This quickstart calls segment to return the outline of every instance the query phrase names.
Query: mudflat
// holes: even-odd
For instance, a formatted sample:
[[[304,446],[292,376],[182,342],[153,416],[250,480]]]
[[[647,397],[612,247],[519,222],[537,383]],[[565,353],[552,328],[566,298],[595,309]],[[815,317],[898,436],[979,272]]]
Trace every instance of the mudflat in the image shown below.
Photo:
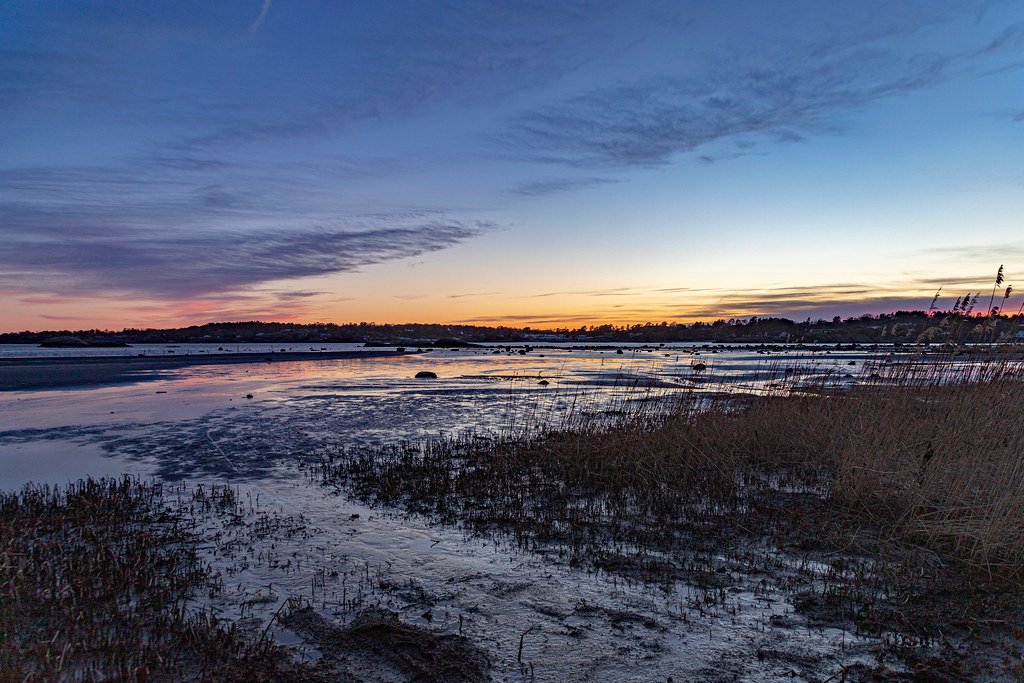
[[[241,353],[231,353],[149,356],[108,356],[65,358],[14,358],[0,359],[0,391],[32,390],[122,383],[165,378],[164,372],[199,365],[240,364],[335,360],[408,355],[415,352],[387,351],[368,351]]]

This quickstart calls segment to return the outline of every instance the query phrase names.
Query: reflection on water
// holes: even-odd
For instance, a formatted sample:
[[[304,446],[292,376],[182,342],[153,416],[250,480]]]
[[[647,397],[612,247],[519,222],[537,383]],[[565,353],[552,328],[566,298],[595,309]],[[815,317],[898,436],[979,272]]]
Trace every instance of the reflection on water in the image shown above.
[[[364,350],[363,345],[354,343],[299,344],[238,343],[234,344],[135,344],[123,347],[80,347],[62,348],[44,347],[34,344],[12,344],[0,345],[0,358],[55,358],[145,356],[190,355],[236,353],[308,352]]]
[[[222,476],[235,479],[269,476],[278,465],[286,466],[325,447],[439,435],[469,429],[485,432],[545,423],[557,424],[564,415],[621,408],[629,402],[651,400],[684,392],[761,387],[771,378],[795,382],[829,377],[840,378],[864,362],[865,355],[828,349],[771,354],[743,347],[700,348],[690,343],[658,347],[572,349],[567,346],[546,346],[521,355],[522,347],[429,351],[420,355],[375,358],[194,366],[176,369],[172,376],[122,385],[61,390],[0,393],[0,458],[12,458],[11,448],[31,447],[59,462],[68,444],[88,445],[109,455],[112,461],[67,457],[66,467],[51,469],[55,477],[107,473],[131,462],[136,471],[140,464],[167,478]],[[1,469],[0,486],[18,486],[26,480],[11,466]],[[67,354],[81,349],[7,348],[4,354],[15,355],[31,350]],[[438,379],[415,379],[421,369],[436,372]],[[238,349],[266,351],[266,345],[239,345]],[[86,349],[89,353],[119,351],[125,349]],[[47,477],[45,467],[31,476]],[[203,349],[192,345],[191,354]]]
[[[864,354],[829,349],[792,351],[765,356],[763,351],[742,347],[699,348],[691,343],[658,347],[572,349],[566,345],[542,347],[521,355],[522,347],[429,351],[420,355],[373,358],[189,366],[157,378],[125,385],[0,393],[0,458],[13,458],[11,448],[30,445],[56,462],[69,443],[100,449],[113,460],[68,458],[67,467],[53,469],[54,477],[105,473],[131,462],[168,478],[198,477],[259,478],[325,447],[430,436],[467,430],[489,432],[544,423],[555,424],[566,415],[618,409],[631,402],[653,400],[685,392],[759,388],[774,380],[797,382],[852,374],[865,360]],[[3,467],[0,486],[17,486],[25,481],[16,468]],[[421,369],[436,372],[438,379],[415,379]],[[25,348],[66,354],[82,350]],[[241,350],[266,350],[266,345],[240,345]],[[3,352],[16,355],[26,350],[7,347]],[[120,349],[87,349],[91,352],[125,351]],[[32,476],[46,477],[45,468]]]

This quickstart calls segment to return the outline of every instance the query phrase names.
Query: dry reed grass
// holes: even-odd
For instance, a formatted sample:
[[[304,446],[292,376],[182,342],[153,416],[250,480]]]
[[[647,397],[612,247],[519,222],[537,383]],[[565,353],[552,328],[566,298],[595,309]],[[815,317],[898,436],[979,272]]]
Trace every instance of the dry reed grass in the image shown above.
[[[1016,579],[1024,578],[1024,435],[1024,389],[1017,361],[974,355],[969,361],[958,357],[878,361],[865,367],[861,383],[842,392],[827,383],[794,390],[795,384],[762,395],[688,394],[666,413],[643,402],[612,420],[579,417],[557,431],[488,441],[471,438],[391,445],[372,451],[341,452],[325,459],[318,473],[325,482],[345,482],[363,496],[425,512],[481,530],[506,530],[525,546],[554,540],[568,545],[571,557],[606,552],[608,544],[643,548],[646,539],[657,539],[657,548],[692,546],[696,536],[714,538],[718,526],[791,534],[818,523],[870,531],[875,538],[924,551],[968,569]]]
[[[878,641],[880,663],[891,653],[926,680],[962,680],[1020,656],[1012,635],[1024,633],[1024,542],[1024,382],[1019,354],[972,349],[951,354],[880,356],[864,366],[854,387],[839,373],[804,382],[801,369],[770,362],[756,392],[743,394],[708,379],[699,391],[685,392],[668,405],[624,400],[608,415],[580,414],[558,421],[559,429],[520,430],[489,441],[470,436],[336,453],[323,458],[315,474],[324,484],[343,486],[363,499],[396,506],[483,534],[508,539],[523,549],[631,580],[684,584],[695,608],[726,602],[731,589],[766,580],[781,588],[810,625],[835,626]]]

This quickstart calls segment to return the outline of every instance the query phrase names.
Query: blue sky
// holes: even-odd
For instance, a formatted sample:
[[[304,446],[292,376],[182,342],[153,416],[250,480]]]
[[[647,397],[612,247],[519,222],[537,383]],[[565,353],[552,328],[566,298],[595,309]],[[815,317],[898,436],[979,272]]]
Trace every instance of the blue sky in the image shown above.
[[[949,300],[986,285],[1002,263],[1010,282],[1024,271],[1024,153],[1024,2],[694,2],[687,3],[253,2],[6,2],[0,9],[0,327],[7,329],[175,324],[233,319],[501,322],[538,325],[708,319],[756,314],[826,317],[927,306],[940,283]]]

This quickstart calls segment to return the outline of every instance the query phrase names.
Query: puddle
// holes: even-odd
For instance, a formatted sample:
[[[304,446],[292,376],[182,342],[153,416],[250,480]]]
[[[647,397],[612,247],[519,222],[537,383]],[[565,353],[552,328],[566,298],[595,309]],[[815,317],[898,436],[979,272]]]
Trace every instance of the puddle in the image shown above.
[[[85,441],[44,440],[46,441],[0,442],[0,490],[16,490],[29,483],[62,485],[83,478],[119,477],[125,473],[145,478],[151,474],[151,469],[143,463],[114,455],[97,443]]]

